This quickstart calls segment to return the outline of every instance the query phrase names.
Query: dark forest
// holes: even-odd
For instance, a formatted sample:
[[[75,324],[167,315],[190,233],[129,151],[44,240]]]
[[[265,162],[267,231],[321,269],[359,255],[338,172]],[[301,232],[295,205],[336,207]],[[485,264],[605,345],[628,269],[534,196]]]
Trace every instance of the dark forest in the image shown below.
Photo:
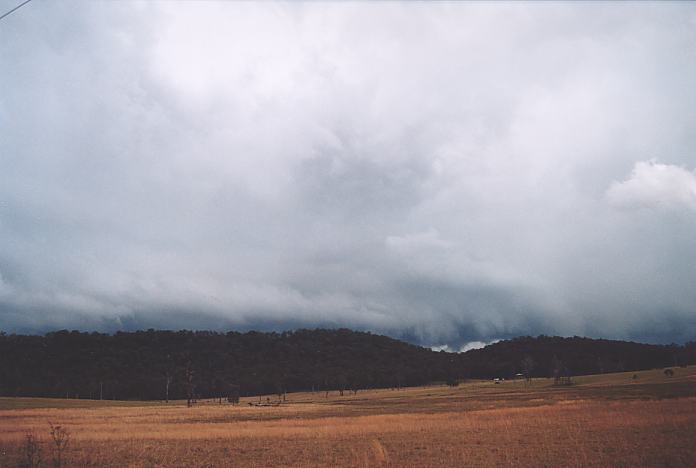
[[[520,373],[532,378],[638,370],[683,365],[696,363],[696,341],[681,345],[652,345],[621,341],[540,336],[515,338],[464,353],[437,352],[380,335],[343,329],[332,330],[318,329],[278,333],[247,332],[159,331],[118,332],[113,335],[72,331],[58,331],[41,336],[19,335],[0,333],[0,395],[73,398],[153,400],[220,397],[235,393],[243,395],[278,394],[295,391],[322,391],[355,392],[367,388],[396,388],[441,382],[453,385],[462,380],[474,378],[512,378]]]

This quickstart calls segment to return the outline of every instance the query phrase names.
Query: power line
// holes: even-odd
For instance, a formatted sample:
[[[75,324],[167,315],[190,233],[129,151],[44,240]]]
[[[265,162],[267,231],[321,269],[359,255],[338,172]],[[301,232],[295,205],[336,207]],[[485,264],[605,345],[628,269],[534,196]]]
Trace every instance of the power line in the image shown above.
[[[0,15],[0,20],[1,20],[20,8],[31,1],[32,0],[26,0],[14,8],[5,13],[1,16]]]

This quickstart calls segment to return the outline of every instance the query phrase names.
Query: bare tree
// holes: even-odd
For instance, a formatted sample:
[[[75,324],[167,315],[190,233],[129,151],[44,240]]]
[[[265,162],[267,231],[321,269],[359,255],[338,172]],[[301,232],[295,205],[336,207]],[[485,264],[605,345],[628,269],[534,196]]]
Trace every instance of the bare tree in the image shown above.
[[[170,372],[166,370],[165,377],[165,400],[167,404],[169,401],[169,391],[170,385],[172,381],[172,376]]]
[[[554,355],[552,360],[552,364],[554,379],[554,385],[572,385],[572,381],[570,373],[568,367],[563,364],[563,362]]]
[[[552,359],[552,367],[554,379],[554,384],[558,385],[560,383],[561,377],[563,370],[563,365],[556,355],[554,355]]]
[[[54,425],[49,422],[50,430],[50,434],[55,446],[54,449],[53,464],[55,468],[61,468],[63,465],[63,454],[69,442],[69,433],[65,427],[58,425]]]
[[[23,461],[25,462],[20,465],[29,468],[37,468],[41,465],[42,459],[42,450],[38,438],[32,433],[30,432],[25,435],[25,443],[22,449]]]
[[[240,399],[240,386],[235,384],[231,384],[229,387],[228,400],[228,402],[233,404],[234,405],[238,404]]]
[[[187,406],[190,407],[194,404],[194,372],[191,365],[191,362],[189,361],[186,366],[185,373],[185,379],[187,398]]]
[[[521,363],[522,370],[525,377],[526,382],[531,382],[531,374],[536,364],[532,357],[526,354]]]
[[[339,374],[337,378],[337,383],[339,394],[340,396],[344,396],[344,394],[345,390],[348,385],[347,382],[348,382],[347,377],[343,374]]]

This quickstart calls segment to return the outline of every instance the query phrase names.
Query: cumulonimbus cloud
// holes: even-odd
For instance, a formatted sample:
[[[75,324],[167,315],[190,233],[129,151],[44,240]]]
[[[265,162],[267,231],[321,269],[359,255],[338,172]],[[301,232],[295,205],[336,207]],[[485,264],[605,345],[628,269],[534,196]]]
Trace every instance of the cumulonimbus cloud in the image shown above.
[[[687,60],[696,39],[694,3],[629,4],[378,3],[137,3],[74,1],[32,3],[2,22],[0,37],[0,330],[38,332],[59,328],[112,330],[124,328],[285,328],[347,325],[459,350],[463,344],[526,334],[581,334],[660,341],[683,340],[696,336],[695,217],[673,216],[671,210],[618,210],[614,207],[655,206],[692,207],[694,138],[686,123],[696,121],[696,61]],[[643,162],[657,153],[670,163]]]

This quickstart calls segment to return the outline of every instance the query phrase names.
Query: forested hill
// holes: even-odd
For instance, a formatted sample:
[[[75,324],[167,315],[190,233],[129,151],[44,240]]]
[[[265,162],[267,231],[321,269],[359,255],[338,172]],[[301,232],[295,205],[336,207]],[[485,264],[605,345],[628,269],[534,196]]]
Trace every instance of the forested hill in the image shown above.
[[[507,377],[524,371],[522,361],[529,356],[531,365],[530,374],[534,377],[554,376],[554,372],[559,371],[563,374],[580,375],[639,370],[696,363],[696,342],[690,342],[683,346],[673,345],[654,345],[623,341],[572,337],[568,338],[543,336],[535,337],[522,337],[498,342],[481,349],[471,350],[461,355],[462,365],[471,375],[481,377]]]
[[[468,378],[508,377],[527,370],[534,376],[551,376],[561,363],[564,371],[572,375],[670,366],[696,362],[696,344],[662,346],[584,338],[526,337],[496,343],[483,349],[457,354],[438,352],[379,335],[342,329],[338,330],[303,330],[282,333],[161,331],[119,332],[113,335],[62,331],[36,336],[0,334],[0,396],[30,396],[133,399],[164,399],[167,391],[172,399],[183,398],[192,387],[200,398],[221,395],[238,386],[243,396],[301,390],[358,390],[363,388],[410,386]]]

